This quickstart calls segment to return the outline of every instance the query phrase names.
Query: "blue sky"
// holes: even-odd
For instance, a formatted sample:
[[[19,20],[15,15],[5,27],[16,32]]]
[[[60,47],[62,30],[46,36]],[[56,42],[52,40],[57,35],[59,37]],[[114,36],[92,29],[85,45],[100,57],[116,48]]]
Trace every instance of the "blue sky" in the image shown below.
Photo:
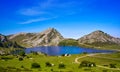
[[[118,0],[0,0],[0,33],[7,35],[22,32],[40,32],[50,27],[52,27],[58,30],[64,37],[69,38],[78,38],[96,30],[101,30],[111,35],[116,37],[120,37],[120,1]]]

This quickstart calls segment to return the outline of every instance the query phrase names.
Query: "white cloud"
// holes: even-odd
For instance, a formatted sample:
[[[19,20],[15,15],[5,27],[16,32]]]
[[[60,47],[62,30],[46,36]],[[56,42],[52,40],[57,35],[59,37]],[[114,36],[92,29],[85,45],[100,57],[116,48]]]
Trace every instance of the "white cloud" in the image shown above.
[[[57,15],[59,17],[63,16],[72,15],[76,13],[75,11],[71,11],[71,7],[74,7],[74,5],[77,5],[76,2],[72,1],[60,3],[60,2],[57,1],[59,0],[47,0],[45,1],[36,3],[36,5],[31,7],[19,9],[17,12],[18,13],[21,15],[27,16],[31,16],[29,17],[32,18],[26,21],[21,22],[18,24],[28,24],[32,23],[37,22],[48,20],[56,18],[57,17],[53,17]],[[41,18],[33,19],[33,17],[43,17]]]
[[[47,14],[47,12],[40,11],[30,8],[26,9],[23,9],[19,11],[22,15],[30,16],[34,16],[43,14]]]
[[[46,10],[52,6],[53,4],[52,5],[53,0],[48,0],[46,1],[41,3],[40,1],[40,3],[36,3],[36,5],[28,8],[23,8],[18,10],[17,13],[22,14],[20,15],[32,16],[43,15],[44,14],[49,15],[51,13],[44,11]]]
[[[17,11],[22,15],[31,16],[41,15],[45,14],[46,15],[53,15],[54,13],[53,14],[54,11],[63,12],[61,13],[68,11],[66,10],[71,10],[71,7],[76,7],[74,6],[78,5],[78,3],[74,1],[72,1],[60,3],[59,2],[58,0],[47,0],[45,1],[36,3],[36,5],[28,8],[24,8]]]
[[[22,22],[18,23],[21,24],[30,24],[36,22],[44,21],[49,20],[56,18],[58,17],[56,16],[57,17],[45,18],[41,18],[33,19]]]

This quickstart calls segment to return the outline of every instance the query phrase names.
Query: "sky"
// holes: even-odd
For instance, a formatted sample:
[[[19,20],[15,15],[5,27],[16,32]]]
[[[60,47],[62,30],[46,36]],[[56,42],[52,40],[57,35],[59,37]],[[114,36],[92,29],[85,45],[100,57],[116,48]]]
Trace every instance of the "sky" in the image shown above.
[[[74,38],[76,39],[81,37],[92,32],[97,30],[101,30],[115,37],[119,37],[120,39],[120,0],[0,0],[0,33],[5,35],[14,34],[22,32],[41,32],[49,28],[54,28],[58,30],[65,38]]]

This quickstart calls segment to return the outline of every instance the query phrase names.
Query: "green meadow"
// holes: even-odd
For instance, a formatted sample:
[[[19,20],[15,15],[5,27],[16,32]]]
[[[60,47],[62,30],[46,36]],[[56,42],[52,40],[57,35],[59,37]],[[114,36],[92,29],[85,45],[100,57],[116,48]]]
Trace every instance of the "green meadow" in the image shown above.
[[[23,57],[16,55],[1,55],[0,58],[0,72],[120,72],[120,53],[104,54],[99,54],[91,55],[91,56],[88,54],[79,54],[68,56],[47,56],[43,54],[36,54],[30,53],[32,54],[27,54],[27,55]],[[92,67],[93,66],[86,66],[80,67],[80,65],[82,61],[85,61],[94,62],[96,66]],[[34,66],[31,64],[36,63],[39,65],[35,67],[31,67]],[[77,62],[75,61],[77,58]],[[45,64],[48,63],[47,65]],[[23,59],[20,59],[21,58]],[[60,65],[61,64],[63,65]]]

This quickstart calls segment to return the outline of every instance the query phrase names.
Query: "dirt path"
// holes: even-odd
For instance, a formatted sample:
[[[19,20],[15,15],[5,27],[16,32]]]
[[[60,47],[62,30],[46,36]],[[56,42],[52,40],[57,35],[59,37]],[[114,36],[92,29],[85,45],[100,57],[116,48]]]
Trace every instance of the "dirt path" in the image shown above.
[[[75,58],[75,63],[79,63],[78,64],[81,62],[77,61],[82,58],[84,58],[90,56],[94,56],[100,53],[95,53],[97,54],[87,54],[87,55]],[[120,70],[120,68],[111,68],[99,65],[95,65],[98,67],[107,69],[116,70]],[[113,59],[111,58],[106,58],[109,59]],[[114,58],[113,60],[115,60]],[[102,58],[102,57],[101,56],[101,58]]]
[[[80,63],[78,60],[82,58],[84,58],[88,56],[93,56],[98,54],[87,54],[87,55],[75,58],[75,63]]]

